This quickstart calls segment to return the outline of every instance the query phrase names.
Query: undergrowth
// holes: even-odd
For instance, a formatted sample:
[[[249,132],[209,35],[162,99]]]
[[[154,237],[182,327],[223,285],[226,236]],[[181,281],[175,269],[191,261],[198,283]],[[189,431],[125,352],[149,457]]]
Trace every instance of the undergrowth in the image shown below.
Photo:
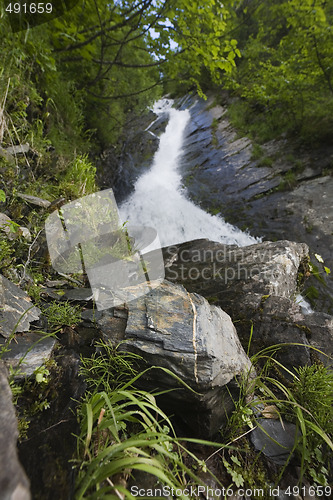
[[[279,484],[292,457],[300,466],[300,486],[305,477],[315,485],[328,488],[330,471],[327,465],[333,449],[332,437],[333,401],[333,374],[321,364],[297,368],[293,374],[273,357],[283,345],[269,347],[252,357],[252,362],[256,370],[246,374],[240,383],[240,394],[226,427],[221,430],[222,443],[188,439],[188,445],[194,442],[203,446],[213,446],[218,449],[201,461],[185,445],[187,441],[176,436],[170,417],[158,407],[156,398],[159,393],[152,394],[136,388],[136,382],[146,372],[136,373],[137,356],[111,347],[103,342],[98,345],[98,352],[92,359],[82,358],[82,374],[87,381],[89,390],[81,407],[79,416],[81,432],[78,436],[76,498],[132,498],[131,489],[141,471],[153,476],[155,480],[155,488],[166,486],[179,492],[178,498],[182,498],[185,487],[202,484],[201,473],[210,471],[207,465],[213,456],[219,458],[221,475],[214,478],[217,486],[256,488],[261,498],[269,498],[268,484]],[[294,447],[284,466],[280,467],[277,475],[273,476],[268,471],[264,456],[255,450],[247,438],[254,428],[261,425],[257,416],[293,422],[296,426]],[[289,384],[283,383],[272,375],[272,368],[275,364],[292,378]],[[191,457],[192,463],[190,467],[186,457]]]
[[[100,342],[99,346],[104,352],[97,355],[91,360],[82,359],[82,373],[85,377],[89,388],[86,398],[81,407],[79,416],[81,432],[78,438],[76,495],[76,499],[119,498],[134,498],[131,493],[130,482],[137,474],[142,472],[154,477],[156,489],[166,487],[177,492],[177,498],[187,498],[183,492],[186,487],[204,485],[197,473],[198,470],[207,470],[206,464],[198,459],[186,448],[182,439],[177,438],[171,420],[159,407],[155,399],[159,393],[154,394],[135,388],[135,383],[145,372],[137,373],[133,364],[139,358],[133,354],[120,352],[106,344]],[[196,472],[193,467],[186,465],[185,457],[191,457],[195,464]],[[166,369],[158,368],[177,378],[181,382],[179,378]],[[206,443],[197,439],[196,443]]]

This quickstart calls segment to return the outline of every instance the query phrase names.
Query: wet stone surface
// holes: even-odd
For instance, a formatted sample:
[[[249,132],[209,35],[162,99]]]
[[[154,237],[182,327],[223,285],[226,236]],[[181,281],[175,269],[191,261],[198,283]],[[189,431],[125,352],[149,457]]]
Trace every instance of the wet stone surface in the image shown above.
[[[168,408],[168,412],[173,411],[195,433],[202,436],[213,436],[225,422],[226,416],[233,408],[230,394],[236,396],[237,390],[236,377],[246,373],[251,369],[251,364],[240,343],[234,326],[230,318],[222,309],[211,305],[202,297],[196,294],[190,294],[181,286],[164,281],[158,288],[128,305],[128,318],[124,338],[125,342],[121,348],[138,354],[145,360],[144,368],[155,366],[163,367],[171,371],[189,386],[200,394],[196,394],[185,388],[173,377],[162,370],[155,369],[146,375],[143,385],[146,389],[178,389],[167,394],[162,402]]]

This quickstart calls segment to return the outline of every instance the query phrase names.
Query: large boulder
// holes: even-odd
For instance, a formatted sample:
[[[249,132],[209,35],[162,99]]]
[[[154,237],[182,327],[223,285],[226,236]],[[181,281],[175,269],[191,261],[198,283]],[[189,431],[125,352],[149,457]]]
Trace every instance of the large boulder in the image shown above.
[[[233,245],[226,245],[206,240],[198,240],[168,247],[163,250],[166,270],[166,278],[184,285],[188,291],[200,293],[212,302],[221,306],[232,318],[236,323],[237,331],[243,346],[247,347],[251,336],[251,353],[255,353],[270,346],[279,345],[276,356],[288,370],[317,361],[323,362],[327,367],[332,365],[333,318],[326,314],[317,312],[310,314],[304,314],[296,299],[300,275],[307,273],[308,249],[306,245],[287,241],[265,242],[240,248]]]
[[[158,366],[170,370],[193,390],[186,389],[174,378],[161,369],[155,369],[147,373],[144,383],[145,388],[165,390],[176,389],[165,396],[165,404],[171,412],[178,414],[192,430],[205,436],[215,434],[225,421],[226,417],[233,407],[233,398],[238,392],[237,378],[248,375],[251,369],[251,363],[240,343],[234,326],[229,316],[218,307],[210,305],[205,299],[197,294],[190,294],[181,286],[164,281],[160,286],[137,300],[130,303],[124,339],[123,349],[139,354],[145,359],[146,366]],[[110,314],[107,310],[99,322],[100,326],[104,325],[104,332],[113,342],[111,325],[116,326],[117,320],[106,317]]]
[[[0,360],[0,419],[1,423],[0,440],[0,495],[2,500],[28,500],[31,498],[29,490],[29,482],[23,469],[18,459],[16,443],[17,445],[18,433],[17,422],[14,407],[12,403],[12,393],[7,378],[7,369]]]
[[[163,249],[166,268],[165,277],[170,281],[183,284],[188,291],[199,293],[222,307],[234,319],[250,318],[260,305],[263,296],[272,295],[288,298],[295,296],[297,288],[297,279],[300,268],[306,265],[308,257],[308,245],[288,241],[264,242],[243,247],[238,247],[234,245],[227,245],[207,240],[196,240],[182,244],[171,246]]]

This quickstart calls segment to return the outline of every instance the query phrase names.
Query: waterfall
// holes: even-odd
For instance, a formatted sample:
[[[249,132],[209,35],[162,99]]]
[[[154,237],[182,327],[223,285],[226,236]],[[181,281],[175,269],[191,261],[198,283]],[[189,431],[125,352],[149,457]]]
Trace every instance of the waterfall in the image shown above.
[[[190,119],[190,112],[186,110],[177,110],[172,107],[172,100],[163,99],[154,106],[154,112],[158,114],[167,112],[170,116],[165,132],[161,135],[159,148],[154,157],[151,168],[137,180],[134,191],[120,207],[120,218],[131,225],[148,226],[153,227],[157,232],[162,246],[175,244],[199,238],[205,238],[222,243],[243,246],[259,242],[255,238],[224,221],[222,217],[209,214],[196,205],[186,197],[186,192],[182,186],[182,180],[178,169],[186,126]]]

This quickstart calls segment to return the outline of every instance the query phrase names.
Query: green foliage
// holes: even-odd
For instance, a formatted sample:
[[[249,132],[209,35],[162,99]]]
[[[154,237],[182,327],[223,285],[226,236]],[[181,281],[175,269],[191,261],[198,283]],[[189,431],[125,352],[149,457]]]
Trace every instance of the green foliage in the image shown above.
[[[268,156],[266,156],[262,158],[258,161],[258,167],[270,167],[272,166],[274,161],[272,157]]]
[[[90,390],[81,407],[79,418],[81,431],[78,441],[78,474],[76,484],[76,499],[97,498],[123,495],[124,498],[133,498],[126,486],[126,476],[141,470],[156,478],[156,487],[166,487],[182,490],[190,485],[196,486],[203,483],[185,462],[185,457],[193,460],[197,469],[207,471],[206,466],[184,447],[183,441],[176,438],[171,421],[156,403],[155,395],[134,388],[135,383],[144,372],[138,374],[132,364],[139,358],[131,353],[123,353],[102,342],[97,347],[103,351],[92,359],[82,358],[82,373],[86,378]],[[169,375],[173,374],[168,370],[164,369]],[[183,494],[178,498],[186,498]],[[197,439],[197,443],[204,443]]]
[[[333,87],[332,82],[333,73],[331,58],[333,48],[332,13],[329,3],[324,0],[273,0],[269,2],[252,2],[250,15],[247,2],[241,2],[234,20],[236,36],[243,56],[238,68],[228,81],[229,87],[246,100],[247,108],[244,108],[251,126],[258,125],[257,138],[263,140],[263,128],[271,132],[271,138],[284,131],[300,135],[303,140],[311,143],[324,142],[332,138]]]
[[[312,479],[318,484],[324,486],[328,485],[327,479],[328,471],[329,456],[333,449],[333,373],[324,366],[313,364],[315,365],[299,367],[296,371],[289,398],[293,405],[292,407],[293,413],[290,415],[290,407],[281,405],[282,410],[294,421],[298,419],[299,424],[302,434],[302,438],[298,445],[297,451],[301,456],[301,463]]]
[[[315,420],[322,428],[326,428],[328,433],[333,434],[333,373],[327,368],[322,365],[315,364],[311,366],[304,366],[297,369],[292,389],[291,389],[297,402],[312,414]]]
[[[12,246],[7,239],[2,239],[2,235],[0,233],[0,269],[4,269],[10,265],[12,261],[11,257],[14,251]]]
[[[22,382],[17,382],[14,377],[18,372],[12,370],[9,382],[13,396],[13,403],[16,408],[18,421],[19,441],[26,440],[30,422],[33,418],[40,413],[50,408],[50,403],[49,396],[50,396],[51,370],[55,374],[58,368],[54,360],[50,360],[36,369],[31,377],[27,377]]]
[[[81,364],[80,373],[85,379],[88,385],[89,391],[105,391],[109,393],[132,378],[138,373],[135,367],[136,362],[142,358],[132,353],[125,353],[115,347],[101,341],[96,343],[96,353],[90,358],[81,357]]]
[[[48,320],[49,327],[53,328],[61,326],[71,326],[75,325],[81,321],[81,308],[78,306],[72,306],[69,302],[61,303],[53,302],[45,308],[44,312]]]
[[[297,181],[296,176],[293,170],[288,170],[284,175],[278,187],[278,189],[282,191],[284,190],[288,190],[293,188],[297,185]]]
[[[333,450],[333,375],[331,371],[322,365],[303,366],[295,369],[293,373],[281,364],[275,357],[279,350],[285,347],[289,349],[301,345],[292,343],[271,346],[255,354],[251,359],[254,369],[252,376],[244,377],[240,384],[240,398],[234,402],[236,408],[229,418],[227,429],[223,432],[231,438],[229,444],[239,441],[239,436],[245,434],[259,424],[256,415],[264,416],[269,412],[268,418],[277,418],[291,421],[296,424],[298,431],[294,446],[294,450],[301,466],[301,480],[304,474],[310,481],[320,485],[327,485],[329,457]],[[255,475],[257,467],[253,467],[251,475],[246,464],[246,456],[238,453],[237,458],[241,465],[227,458],[224,464],[235,484],[243,479],[246,485],[250,483]],[[292,379],[292,383],[283,382],[283,373]],[[290,457],[278,475],[281,478]],[[273,375],[278,370],[280,378]]]
[[[81,197],[92,193],[96,191],[96,183],[95,179],[96,173],[96,169],[88,159],[87,155],[82,156],[77,156],[66,169],[65,174],[59,176],[59,192],[66,194],[67,197],[73,199]]]
[[[263,155],[263,151],[262,147],[258,144],[255,143],[252,145],[251,160],[256,160],[260,159]]]
[[[34,302],[34,303],[39,304],[39,303],[41,299],[41,290],[39,286],[35,284],[31,284],[27,286],[26,290],[29,296]]]

